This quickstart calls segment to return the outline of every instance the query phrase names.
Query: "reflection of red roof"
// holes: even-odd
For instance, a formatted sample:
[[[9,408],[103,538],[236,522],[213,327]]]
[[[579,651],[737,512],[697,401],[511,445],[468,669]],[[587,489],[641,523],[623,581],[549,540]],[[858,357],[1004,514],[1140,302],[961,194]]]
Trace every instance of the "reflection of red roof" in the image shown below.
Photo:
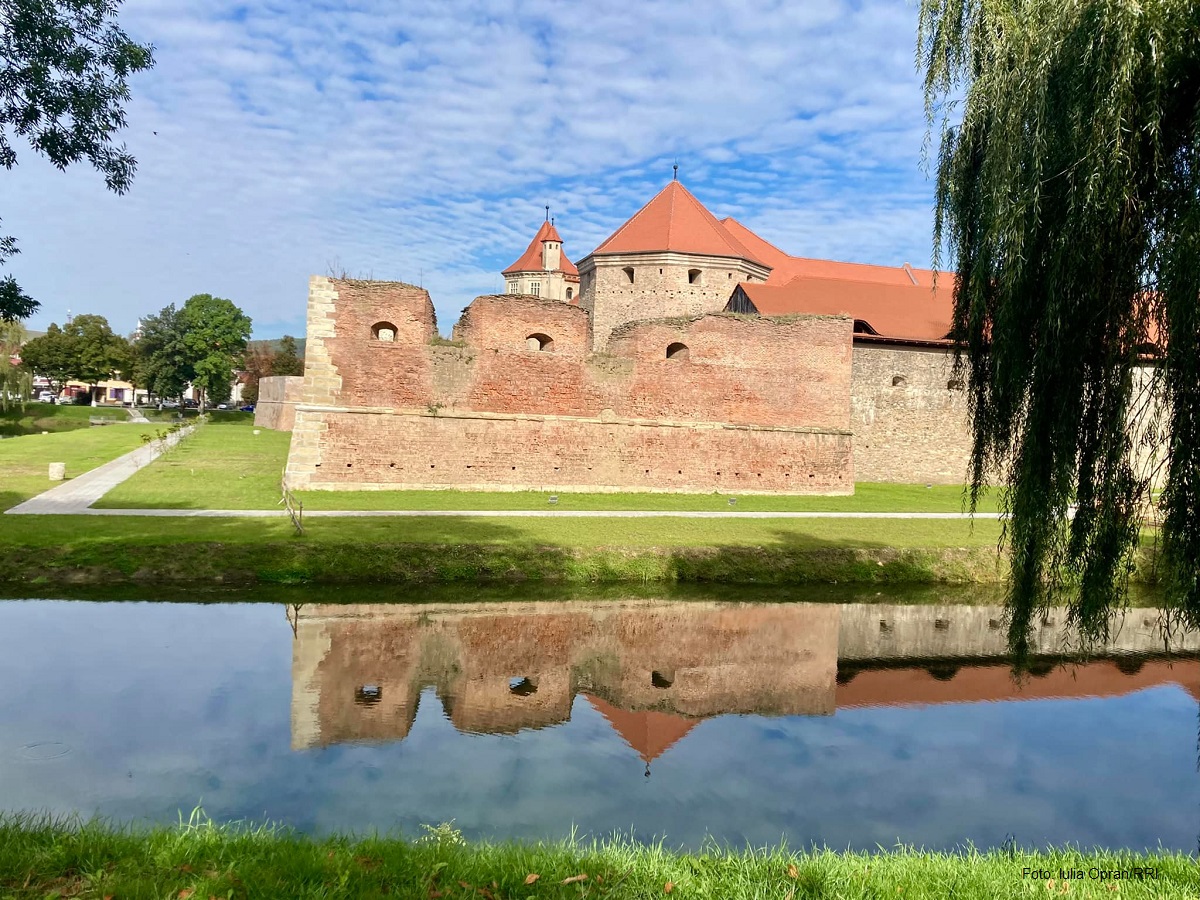
[[[1195,698],[1200,700],[1200,661],[1192,659],[1146,660],[1136,672],[1127,675],[1117,667],[1117,660],[1108,659],[1089,663],[1069,664],[1057,667],[1042,677],[1026,676],[1020,684],[1013,682],[1011,666],[1003,665],[965,665],[947,680],[939,680],[923,668],[866,670],[856,673],[849,683],[837,685],[837,707],[841,709],[859,707],[925,705],[929,704],[1118,696],[1161,685],[1177,684]]]
[[[655,711],[632,712],[620,709],[599,698],[585,694],[587,700],[613,727],[631,748],[635,750],[646,763],[652,762],[685,736],[699,721]]]
[[[542,225],[520,258],[501,273],[506,275],[522,272],[539,272],[546,271],[543,267],[543,252],[542,243],[549,241],[560,243],[560,263],[558,271],[568,275],[579,275],[576,267],[567,257],[561,246],[562,240],[553,224],[547,220]]]
[[[608,254],[668,251],[745,259],[756,263],[761,261],[736,238],[678,181],[672,181],[618,229],[593,252],[597,255]]]
[[[917,285],[855,280],[836,277],[813,277],[801,275],[784,284],[746,282],[737,285],[761,316],[776,316],[798,314],[848,315],[867,324],[874,333],[883,337],[921,341],[944,341],[951,329],[953,285],[953,277],[947,274],[938,289]]]

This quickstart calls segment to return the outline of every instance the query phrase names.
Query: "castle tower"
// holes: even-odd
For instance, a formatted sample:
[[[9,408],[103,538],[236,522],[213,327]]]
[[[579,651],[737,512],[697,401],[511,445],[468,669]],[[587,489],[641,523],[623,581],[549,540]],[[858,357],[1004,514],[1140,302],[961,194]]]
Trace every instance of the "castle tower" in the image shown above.
[[[595,350],[604,350],[612,330],[630,321],[690,316],[723,311],[738,282],[766,281],[772,268],[757,258],[736,238],[678,181],[670,183],[580,263],[580,305],[592,315]]]
[[[547,219],[540,228],[525,251],[519,259],[503,271],[506,285],[506,293],[530,295],[567,302],[578,302],[579,286],[579,274],[577,268],[567,257],[562,248],[562,240],[553,223]]]

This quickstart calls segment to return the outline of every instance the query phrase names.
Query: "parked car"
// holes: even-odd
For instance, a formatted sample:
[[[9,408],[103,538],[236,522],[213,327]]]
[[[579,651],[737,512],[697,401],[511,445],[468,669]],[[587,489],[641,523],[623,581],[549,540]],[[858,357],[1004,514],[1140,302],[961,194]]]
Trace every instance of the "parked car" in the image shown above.
[[[244,412],[251,413],[255,411],[255,404],[248,404],[243,406],[239,407],[239,411]]]
[[[220,403],[222,404],[218,404],[217,409],[220,410],[227,410],[230,408],[228,404],[224,403]]]
[[[199,405],[198,401],[191,399],[184,399],[182,402],[183,408],[188,409],[197,409]]]
[[[162,409],[178,409],[180,405],[179,401],[175,400],[163,400],[160,405]]]
[[[50,391],[40,391],[37,398],[39,402],[54,403],[55,401],[55,395]]]

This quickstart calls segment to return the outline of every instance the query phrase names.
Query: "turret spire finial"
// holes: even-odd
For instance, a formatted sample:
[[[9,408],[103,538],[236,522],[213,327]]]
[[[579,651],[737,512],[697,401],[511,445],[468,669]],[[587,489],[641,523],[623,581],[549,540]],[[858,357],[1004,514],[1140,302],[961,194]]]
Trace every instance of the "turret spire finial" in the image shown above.
[[[546,217],[546,221],[549,221],[549,205],[545,205]]]
[[[673,181],[678,181],[678,168],[679,168],[677,160],[673,166]]]

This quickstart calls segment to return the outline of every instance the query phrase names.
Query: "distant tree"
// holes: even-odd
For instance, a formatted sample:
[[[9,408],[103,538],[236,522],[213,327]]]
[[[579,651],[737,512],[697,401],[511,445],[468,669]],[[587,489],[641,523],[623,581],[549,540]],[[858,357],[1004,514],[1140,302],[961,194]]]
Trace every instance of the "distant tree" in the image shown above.
[[[23,366],[34,374],[47,378],[59,391],[67,380],[77,380],[91,385],[129,370],[132,365],[132,357],[128,340],[113,332],[105,317],[96,315],[79,315],[61,329],[57,324],[50,324],[46,334],[25,344],[21,352]]]
[[[44,335],[31,339],[21,347],[21,366],[33,375],[43,377],[49,380],[56,394],[60,393],[65,382],[72,378],[75,367],[73,342],[56,323],[51,323]]]
[[[304,369],[304,363],[298,355],[296,339],[289,335],[285,335],[280,342],[280,349],[275,354],[272,366],[271,374],[278,376],[294,376],[303,375]]]
[[[257,403],[259,394],[259,382],[261,378],[271,376],[273,372],[276,355],[267,342],[263,341],[257,341],[249,345],[244,355],[243,368],[247,375],[248,379],[242,390],[242,400],[247,403]]]
[[[0,409],[7,409],[14,404],[22,403],[29,398],[32,388],[32,379],[27,369],[12,363],[13,358],[19,356],[21,346],[24,340],[25,329],[18,321],[0,321]]]
[[[138,383],[159,398],[180,399],[194,376],[194,371],[184,339],[185,327],[182,312],[171,303],[156,314],[142,319],[140,333],[134,344],[134,373]]]
[[[193,383],[201,392],[200,409],[204,410],[209,398],[227,390],[232,382],[234,370],[241,362],[252,328],[252,320],[231,301],[201,293],[190,298],[180,312],[184,329],[184,344],[194,372]]]
[[[131,363],[129,344],[125,338],[113,332],[106,318],[98,315],[78,315],[62,330],[70,341],[73,360],[71,375],[74,379],[90,384],[109,379],[115,375],[128,373]]]
[[[133,43],[115,23],[118,0],[0,0],[0,166],[12,170],[17,161],[11,138],[16,135],[60,169],[86,158],[104,177],[108,189],[120,194],[128,191],[137,163],[124,147],[113,146],[113,135],[127,124],[122,104],[129,99],[128,76],[153,66],[152,46]],[[29,317],[39,305],[23,291],[11,275],[0,281],[0,320],[7,321]],[[13,238],[0,236],[0,265],[19,251]]]

